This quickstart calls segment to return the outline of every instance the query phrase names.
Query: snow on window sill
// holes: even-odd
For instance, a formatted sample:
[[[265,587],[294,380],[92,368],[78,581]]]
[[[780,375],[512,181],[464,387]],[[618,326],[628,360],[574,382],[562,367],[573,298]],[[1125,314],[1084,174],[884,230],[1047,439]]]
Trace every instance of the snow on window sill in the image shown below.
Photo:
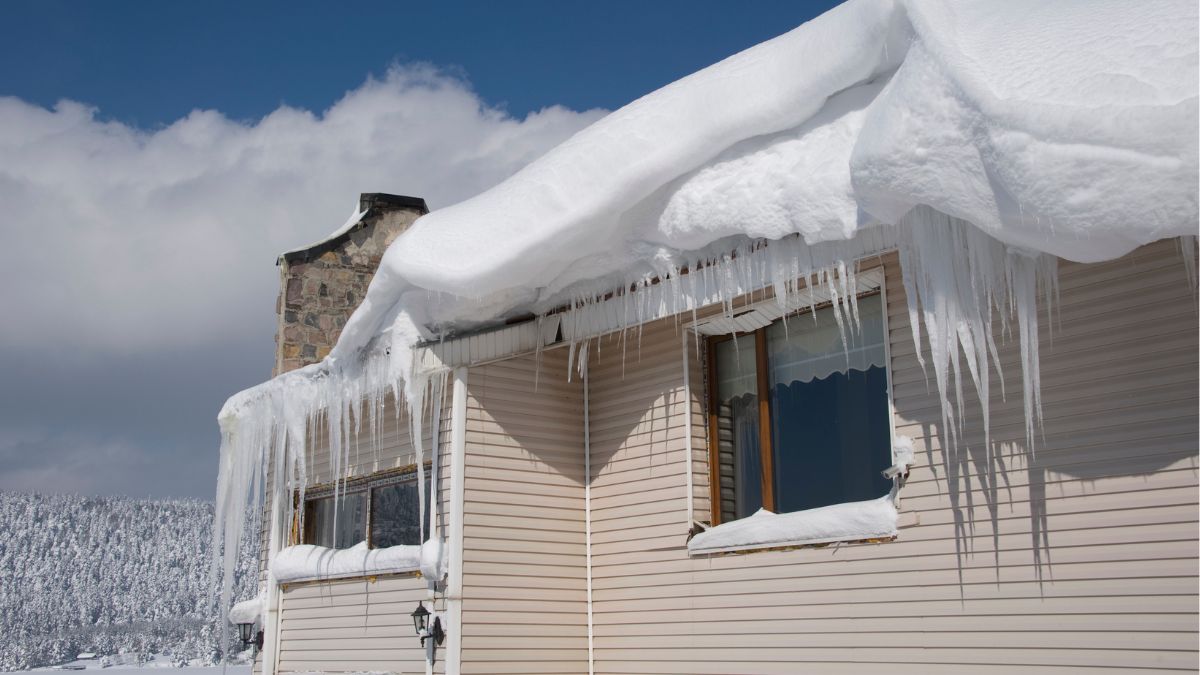
[[[779,515],[763,509],[749,517],[716,526],[693,537],[688,543],[689,555],[701,555],[726,552],[868,540],[891,539],[897,536],[899,515],[890,494],[873,500],[838,504]]]
[[[351,578],[394,573],[417,572],[421,570],[421,545],[402,545],[379,549],[369,549],[365,541],[347,549],[334,549],[311,545],[298,545],[284,548],[273,557],[270,566],[276,582],[280,583]]]

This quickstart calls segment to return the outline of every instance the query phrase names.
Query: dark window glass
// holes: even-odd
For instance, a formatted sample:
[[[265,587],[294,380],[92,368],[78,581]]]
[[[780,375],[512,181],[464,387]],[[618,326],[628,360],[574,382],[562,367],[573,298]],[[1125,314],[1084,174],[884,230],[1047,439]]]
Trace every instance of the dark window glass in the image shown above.
[[[366,526],[366,493],[361,491],[352,493],[306,500],[305,505],[304,542],[330,548],[348,548],[365,540]]]
[[[717,425],[721,508],[722,520],[727,521],[751,515],[762,506],[762,470],[759,423],[759,411],[755,338],[751,335],[722,341],[715,344],[717,383]]]
[[[890,431],[882,305],[879,294],[858,299],[860,330],[854,330],[846,320],[845,343],[831,307],[767,326],[773,482],[777,512],[790,512],[838,503],[872,499],[888,493],[892,483],[880,473],[891,464]]]
[[[373,487],[372,495],[371,547],[380,548],[404,544],[413,545],[421,544],[420,510],[417,483],[415,479]],[[428,516],[431,493],[426,471],[426,518]]]

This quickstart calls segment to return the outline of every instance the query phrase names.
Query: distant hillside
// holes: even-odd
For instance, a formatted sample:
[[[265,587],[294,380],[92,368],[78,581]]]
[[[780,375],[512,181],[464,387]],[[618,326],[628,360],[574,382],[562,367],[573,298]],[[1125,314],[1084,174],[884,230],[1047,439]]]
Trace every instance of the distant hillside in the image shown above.
[[[190,500],[158,501],[108,497],[0,493],[0,672],[60,662],[86,650],[100,654],[167,654],[177,660],[201,659],[212,663],[218,658],[220,626],[209,581],[209,546],[213,515],[212,503]],[[252,546],[243,546],[235,596],[241,598],[253,596],[257,565]]]

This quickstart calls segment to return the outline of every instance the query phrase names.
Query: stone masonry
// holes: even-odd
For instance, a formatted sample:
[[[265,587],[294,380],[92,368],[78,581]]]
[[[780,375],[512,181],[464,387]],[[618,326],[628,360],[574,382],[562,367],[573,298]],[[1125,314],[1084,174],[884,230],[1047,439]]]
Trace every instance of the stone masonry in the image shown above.
[[[350,315],[362,300],[388,245],[428,210],[423,199],[378,193],[365,193],[360,196],[359,210],[368,210],[363,219],[347,232],[304,249],[284,253],[277,261],[281,277],[281,288],[277,303],[278,325],[276,339],[275,375],[318,362],[329,353]]]

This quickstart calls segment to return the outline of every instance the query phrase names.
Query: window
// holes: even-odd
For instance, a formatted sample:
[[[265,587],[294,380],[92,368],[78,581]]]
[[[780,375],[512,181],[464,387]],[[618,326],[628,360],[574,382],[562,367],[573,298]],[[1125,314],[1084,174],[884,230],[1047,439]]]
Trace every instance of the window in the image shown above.
[[[304,517],[304,542],[332,548],[348,548],[365,539],[366,525],[366,508],[365,492],[356,492],[343,495],[306,499]]]
[[[710,459],[716,468],[713,516],[714,525],[749,516],[760,508],[782,513],[881,497],[891,489],[891,482],[880,473],[891,465],[891,427],[884,325],[884,304],[878,292],[858,298],[860,330],[854,330],[846,321],[845,344],[832,307],[796,314],[749,333],[708,339],[710,437],[716,439]]]
[[[365,540],[371,548],[383,548],[398,545],[420,545],[421,530],[416,467],[409,467],[401,470],[348,481],[339,487],[336,497],[332,485],[310,489],[306,495],[303,514],[304,522],[302,542],[330,548],[349,548]],[[426,468],[426,515],[430,509],[431,489],[428,462]]]

